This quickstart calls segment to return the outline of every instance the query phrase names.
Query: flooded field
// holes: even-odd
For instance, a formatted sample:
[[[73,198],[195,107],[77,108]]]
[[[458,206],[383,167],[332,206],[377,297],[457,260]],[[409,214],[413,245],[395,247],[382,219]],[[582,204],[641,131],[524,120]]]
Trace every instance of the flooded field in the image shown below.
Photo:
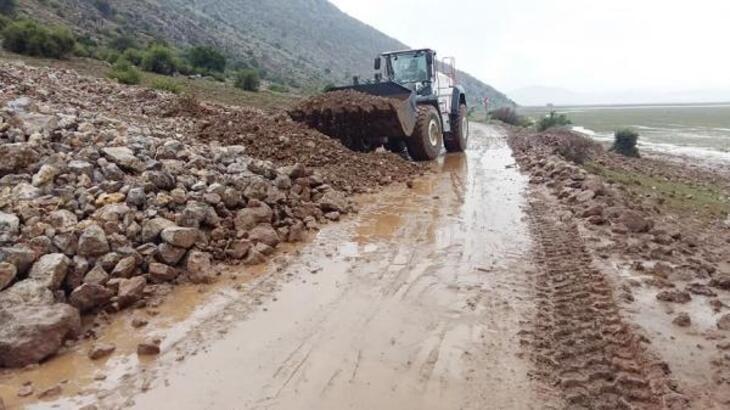
[[[615,130],[629,127],[637,130],[641,135],[640,144],[643,148],[655,151],[713,160],[730,161],[730,104],[686,104],[682,105],[603,106],[565,107],[555,108],[559,112],[568,115],[575,125],[574,129],[585,133],[598,140],[611,141]],[[533,118],[539,118],[550,111],[547,107],[521,109],[522,113]]]

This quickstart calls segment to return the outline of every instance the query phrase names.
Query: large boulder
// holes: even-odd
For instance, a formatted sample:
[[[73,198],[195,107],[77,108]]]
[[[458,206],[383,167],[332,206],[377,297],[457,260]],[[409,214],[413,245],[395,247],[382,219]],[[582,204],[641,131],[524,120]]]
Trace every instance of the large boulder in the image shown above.
[[[156,242],[159,238],[161,232],[166,228],[172,227],[176,226],[174,222],[168,219],[162,218],[154,218],[144,222],[142,225],[142,234],[141,232],[143,242]]]
[[[85,229],[79,238],[78,249],[78,254],[82,256],[99,256],[109,252],[110,248],[105,232],[99,225],[93,224]]]
[[[6,262],[11,263],[16,266],[17,270],[19,276],[25,275],[30,269],[36,259],[36,254],[31,248],[21,245],[11,247],[6,247],[0,248],[0,262]]]
[[[175,226],[163,229],[161,233],[162,239],[167,243],[175,247],[189,249],[199,240],[200,236],[199,230],[194,228],[180,227]]]
[[[630,232],[639,233],[647,232],[651,229],[653,225],[652,221],[644,217],[638,213],[630,210],[625,210],[627,211],[622,212],[618,218],[617,222],[624,225]]]
[[[234,221],[235,227],[238,230],[246,231],[251,229],[261,223],[271,223],[273,216],[273,211],[267,204],[256,201],[252,201],[248,208],[241,209],[237,213]]]
[[[325,212],[332,212],[334,211],[342,213],[346,213],[347,207],[347,201],[342,193],[334,190],[329,190],[323,194],[318,203],[321,209]]]
[[[167,282],[176,279],[179,274],[179,270],[171,266],[161,263],[154,262],[149,264],[149,272],[151,279],[155,282]]]
[[[82,312],[85,312],[99,306],[102,306],[108,303],[114,295],[113,292],[101,285],[96,284],[84,283],[72,292],[69,297],[69,303],[78,309]]]
[[[266,224],[262,224],[257,226],[250,231],[249,232],[249,240],[255,243],[263,243],[267,245],[272,247],[276,247],[280,243],[280,239],[276,231],[272,227],[271,225]]]
[[[37,363],[56,353],[66,339],[75,336],[79,333],[81,325],[80,316],[78,310],[66,304],[56,304],[54,305],[39,306],[19,305],[6,308],[0,307],[0,361],[0,367],[18,368]]]
[[[107,159],[115,164],[120,168],[128,172],[140,173],[144,171],[145,167],[143,162],[134,155],[133,151],[126,147],[106,147],[101,150],[103,154]]]
[[[119,281],[118,294],[117,294],[120,307],[126,307],[132,305],[142,298],[144,289],[146,285],[146,280],[142,275],[128,279],[123,279]]]
[[[29,278],[42,282],[48,289],[55,290],[59,289],[65,278],[72,261],[62,253],[54,253],[45,255],[38,259],[33,266],[29,274]]]
[[[193,250],[188,253],[186,258],[185,267],[188,273],[190,280],[194,283],[208,283],[212,281],[213,276],[211,260],[210,254],[209,253]]]
[[[55,303],[54,293],[41,281],[31,279],[27,279],[15,283],[10,287],[0,293],[0,308],[5,307],[9,307],[23,305],[50,305]]]

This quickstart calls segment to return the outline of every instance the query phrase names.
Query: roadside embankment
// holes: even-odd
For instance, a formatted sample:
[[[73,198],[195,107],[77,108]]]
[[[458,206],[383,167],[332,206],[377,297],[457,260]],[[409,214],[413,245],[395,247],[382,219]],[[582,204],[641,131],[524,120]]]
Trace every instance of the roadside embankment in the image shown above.
[[[544,287],[548,320],[541,325],[551,327],[574,323],[570,338],[563,340],[565,333],[536,329],[537,343],[546,349],[545,355],[555,360],[542,363],[546,377],[570,373],[570,361],[557,360],[562,353],[577,359],[590,352],[602,351],[609,360],[619,359],[633,363],[630,370],[615,363],[604,363],[609,379],[576,384],[565,378],[560,379],[569,397],[580,402],[593,390],[610,404],[637,402],[647,406],[667,405],[698,408],[721,408],[729,404],[730,362],[728,354],[730,334],[730,225],[730,179],[727,174],[689,163],[658,159],[628,158],[609,152],[579,134],[560,130],[541,133],[513,130],[510,142],[519,166],[530,175],[535,236],[544,239],[538,251],[547,270],[538,278]],[[603,342],[587,350],[575,346],[595,337]],[[585,356],[583,364],[596,362]],[[568,296],[574,307],[564,305]],[[582,329],[576,338],[574,329]]]

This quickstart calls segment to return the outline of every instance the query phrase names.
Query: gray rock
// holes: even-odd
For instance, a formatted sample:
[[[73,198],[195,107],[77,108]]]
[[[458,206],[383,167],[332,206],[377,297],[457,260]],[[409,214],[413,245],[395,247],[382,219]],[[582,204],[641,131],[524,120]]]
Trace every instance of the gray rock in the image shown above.
[[[0,367],[18,368],[37,363],[56,353],[66,339],[77,335],[81,327],[80,315],[76,309],[68,305],[62,304],[43,306],[35,306],[21,305],[8,308],[0,308],[0,334]]]
[[[28,183],[23,182],[16,185],[12,190],[13,196],[18,200],[23,200],[27,201],[32,200],[37,198],[41,195],[41,191],[37,188]]]
[[[108,304],[111,299],[114,295],[113,292],[101,285],[88,283],[84,283],[70,294],[69,299],[69,303],[78,309],[82,312],[88,311],[94,308]]]
[[[174,189],[176,184],[176,178],[170,173],[166,171],[148,171],[143,174],[144,179],[153,185],[158,189],[168,191]]]
[[[116,349],[115,345],[109,344],[96,344],[89,350],[88,357],[92,360],[98,360],[111,355]]]
[[[0,293],[0,308],[9,306],[30,305],[49,305],[55,303],[54,293],[40,281],[31,279],[27,279],[15,283],[10,287]]]
[[[60,253],[46,254],[37,260],[33,265],[29,274],[29,278],[37,280],[42,283],[51,290],[55,290],[59,289],[65,278],[69,268],[71,261],[68,257]]]
[[[48,135],[54,130],[58,129],[58,122],[56,116],[32,112],[25,112],[16,114],[16,118],[21,121],[22,125],[20,127],[26,135],[31,135],[35,134]]]
[[[32,181],[32,185],[36,187],[41,187],[52,182],[55,178],[61,171],[57,168],[48,164],[44,164],[37,173],[33,175]]]
[[[189,249],[200,239],[199,229],[182,227],[170,227],[162,230],[161,237],[166,243],[181,248]]]
[[[36,151],[28,143],[13,143],[11,144],[0,144],[0,175],[13,174],[25,173],[29,167],[40,160],[40,154]]]
[[[91,177],[93,174],[93,165],[87,161],[73,160],[68,163],[68,170],[73,173],[79,175],[83,174]]]
[[[6,262],[0,262],[0,290],[5,289],[15,278],[17,274],[17,270],[16,266],[10,263]]]
[[[323,194],[319,201],[319,205],[321,209],[325,212],[331,212],[335,211],[341,213],[346,213],[347,206],[347,202],[343,194],[337,191],[331,190]]]
[[[119,306],[123,308],[127,307],[135,303],[142,298],[145,286],[146,286],[146,279],[142,276],[138,276],[128,279],[120,279],[118,286],[118,294],[117,294]]]
[[[171,281],[175,279],[179,276],[179,270],[171,266],[161,263],[154,262],[149,264],[149,272],[150,276],[154,282],[166,282]]]
[[[250,249],[252,250],[249,250],[248,254],[245,260],[244,259],[244,264],[249,265],[258,265],[264,263],[266,260],[266,256],[254,249]]]
[[[48,222],[55,228],[62,231],[66,231],[75,228],[78,223],[78,219],[75,214],[67,210],[53,210],[49,215]]]
[[[137,259],[133,256],[128,256],[123,258],[117,263],[112,272],[111,276],[114,277],[128,278],[133,275],[137,267]]]
[[[145,221],[142,225],[142,238],[141,238],[143,242],[155,242],[159,240],[160,235],[163,230],[167,228],[176,226],[174,222],[164,218],[155,218]]]
[[[10,242],[15,240],[20,230],[20,221],[18,217],[14,214],[0,212],[0,242]]]
[[[651,229],[653,225],[652,221],[642,216],[638,213],[634,211],[626,210],[618,217],[618,222],[624,225],[631,232],[638,233],[647,232]]]
[[[147,200],[145,192],[143,188],[137,187],[129,190],[126,199],[126,203],[132,206],[139,208],[143,208],[146,204],[146,200]]]
[[[110,276],[104,269],[101,265],[96,265],[83,277],[83,283],[98,285],[104,285],[110,280]]]
[[[273,216],[273,211],[269,206],[263,203],[257,203],[257,206],[242,209],[237,212],[234,222],[236,229],[246,231],[252,229],[260,223],[271,223]]]
[[[133,151],[126,147],[104,147],[101,151],[107,159],[115,164],[124,171],[139,173],[143,172],[145,167],[143,162],[134,155]]]
[[[182,259],[187,251],[185,248],[176,247],[167,243],[161,243],[158,247],[158,253],[157,255],[160,261],[169,265],[175,265],[179,263]]]
[[[27,246],[19,245],[12,247],[4,247],[0,248],[0,262],[9,262],[16,266],[19,275],[25,275],[30,269],[36,259],[36,253]]]
[[[79,238],[78,250],[78,254],[82,256],[98,256],[107,253],[110,249],[109,244],[104,231],[99,225],[93,224],[85,229]]]
[[[255,243],[260,242],[272,247],[276,247],[280,242],[277,232],[270,226],[272,225],[263,224],[257,226],[249,231],[249,240]]]
[[[212,267],[210,254],[192,249],[187,255],[185,263],[185,267],[189,275],[190,279],[193,283],[209,283],[212,281],[213,277]]]
[[[252,243],[247,240],[234,240],[229,246],[226,250],[226,255],[231,258],[236,259],[242,259],[247,256],[248,252],[252,247]]]

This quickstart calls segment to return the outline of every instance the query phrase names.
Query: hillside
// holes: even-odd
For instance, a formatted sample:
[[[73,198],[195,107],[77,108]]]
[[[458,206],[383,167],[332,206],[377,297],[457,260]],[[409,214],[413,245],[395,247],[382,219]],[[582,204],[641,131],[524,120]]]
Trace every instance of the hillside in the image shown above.
[[[19,0],[23,13],[45,22],[66,24],[80,35],[87,35],[95,41],[103,42],[120,35],[132,35],[141,42],[157,39],[166,41],[182,47],[201,44],[213,45],[223,50],[238,65],[258,67],[267,79],[299,88],[319,89],[326,83],[341,84],[350,81],[352,75],[371,76],[371,60],[379,51],[406,48],[404,44],[347,15],[325,0],[268,0],[264,2],[252,0],[130,0],[115,2],[104,0]],[[460,77],[474,103],[478,102],[487,94],[496,105],[511,104],[505,95],[465,73],[461,73]]]

